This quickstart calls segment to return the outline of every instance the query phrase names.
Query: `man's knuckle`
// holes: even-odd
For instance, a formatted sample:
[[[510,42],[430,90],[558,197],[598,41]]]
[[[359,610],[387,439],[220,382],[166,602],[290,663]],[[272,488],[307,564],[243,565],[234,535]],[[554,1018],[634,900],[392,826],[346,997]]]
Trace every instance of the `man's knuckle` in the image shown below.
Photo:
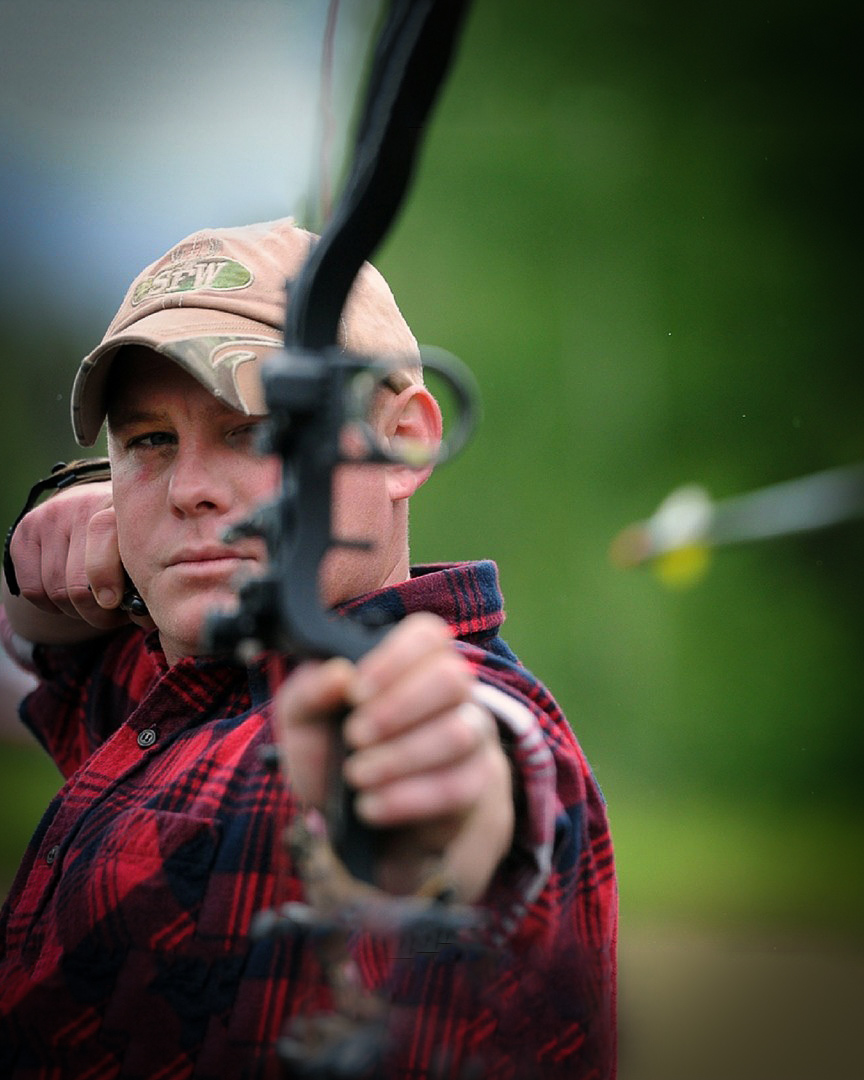
[[[65,593],[76,608],[93,603],[93,596],[91,591],[87,584],[79,582],[67,583]]]
[[[10,541],[10,554],[17,567],[19,563],[24,567],[28,561],[34,557],[34,553],[39,551],[41,547],[37,532],[33,528],[32,523],[25,518],[16,526]]]
[[[436,675],[436,681],[444,685],[451,696],[463,699],[467,695],[471,682],[471,673],[464,660],[459,654],[451,650],[444,654],[440,662]]]
[[[471,716],[464,708],[459,708],[450,715],[448,723],[448,729],[449,741],[454,753],[460,757],[470,754],[476,750],[479,742],[479,734],[478,729]]]
[[[450,633],[446,623],[439,617],[429,612],[417,612],[405,620],[406,633],[409,632],[416,636],[418,643],[428,648],[434,648],[449,640]]]
[[[30,581],[22,581],[20,574],[18,576],[20,592],[21,597],[37,607],[46,604],[47,600],[45,591],[41,584]]]
[[[116,517],[112,508],[98,510],[89,519],[87,525],[87,532],[88,542],[102,544],[113,539],[116,534]]]
[[[58,607],[62,607],[70,600],[69,591],[65,583],[59,584],[50,583],[45,586],[44,593],[47,599],[53,604]]]
[[[433,793],[437,803],[435,807],[436,812],[460,813],[469,808],[476,798],[478,785],[476,771],[462,767],[455,767],[444,772],[438,779]]]

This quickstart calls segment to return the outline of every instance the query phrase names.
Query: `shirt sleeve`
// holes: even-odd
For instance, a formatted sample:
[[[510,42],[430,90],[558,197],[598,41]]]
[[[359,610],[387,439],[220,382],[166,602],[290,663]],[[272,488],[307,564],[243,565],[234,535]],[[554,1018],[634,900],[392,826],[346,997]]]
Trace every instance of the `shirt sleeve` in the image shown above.
[[[481,904],[487,915],[483,937],[494,960],[495,977],[478,983],[466,998],[465,1015],[473,1018],[486,1010],[497,1035],[492,1042],[502,1062],[519,1063],[513,1075],[542,1075],[551,1079],[607,1080],[615,1075],[617,895],[612,846],[605,801],[573,730],[549,691],[517,662],[466,647],[481,685],[476,698],[494,714],[513,770],[516,823],[512,849],[495,873]],[[483,1050],[492,1076],[492,1045]]]
[[[475,666],[479,684],[477,699],[495,715],[513,770],[517,816],[513,847],[492,883],[489,898],[501,930],[506,937],[534,922],[531,913],[544,909],[543,920],[532,931],[553,940],[557,923],[574,904],[583,906],[582,914],[598,929],[598,941],[610,933],[617,907],[613,856],[605,801],[586,758],[569,723],[549,691],[520,664],[494,657],[469,647],[465,650]]]
[[[55,762],[64,777],[69,777],[125,720],[138,703],[152,676],[152,665],[142,645],[144,633],[136,626],[72,645],[35,645],[31,662],[40,682],[21,704],[21,717]]]

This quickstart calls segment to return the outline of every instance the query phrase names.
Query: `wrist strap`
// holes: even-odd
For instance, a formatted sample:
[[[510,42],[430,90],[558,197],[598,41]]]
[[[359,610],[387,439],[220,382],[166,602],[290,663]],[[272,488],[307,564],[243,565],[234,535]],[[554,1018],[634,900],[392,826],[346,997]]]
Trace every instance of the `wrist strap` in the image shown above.
[[[24,506],[7,533],[5,541],[3,559],[3,570],[10,593],[14,596],[21,595],[10,550],[11,541],[16,528],[26,514],[32,510],[45,492],[56,492],[69,487],[111,479],[110,464],[108,458],[77,459],[69,463],[61,462],[54,465],[49,476],[39,481],[31,488]]]

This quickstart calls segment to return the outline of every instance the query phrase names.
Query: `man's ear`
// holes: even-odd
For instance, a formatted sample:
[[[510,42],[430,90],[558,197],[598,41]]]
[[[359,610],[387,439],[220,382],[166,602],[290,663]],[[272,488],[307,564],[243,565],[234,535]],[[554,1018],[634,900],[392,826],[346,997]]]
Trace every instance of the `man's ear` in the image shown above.
[[[384,434],[392,450],[401,454],[403,446],[407,455],[419,450],[421,457],[435,458],[440,448],[443,427],[441,411],[436,400],[425,386],[412,384],[400,392],[385,407]],[[385,466],[388,494],[393,502],[408,498],[427,480],[434,467],[434,461],[419,467],[394,463]]]

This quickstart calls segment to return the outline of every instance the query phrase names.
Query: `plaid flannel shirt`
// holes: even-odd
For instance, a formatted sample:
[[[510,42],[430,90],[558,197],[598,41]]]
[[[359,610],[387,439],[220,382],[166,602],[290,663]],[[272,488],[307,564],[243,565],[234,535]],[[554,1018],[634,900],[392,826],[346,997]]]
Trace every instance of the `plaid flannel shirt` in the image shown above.
[[[169,669],[154,637],[133,628],[85,645],[36,649],[42,680],[21,711],[67,779],[32,840],[0,919],[0,1075],[21,1080],[279,1077],[274,1043],[288,1018],[326,1010],[332,1005],[316,951],[298,936],[252,942],[247,932],[256,911],[303,897],[303,885],[278,839],[296,807],[289,790],[261,764],[260,747],[270,742],[269,687],[263,669],[188,657]],[[522,667],[497,633],[504,616],[494,563],[415,568],[412,580],[346,605],[351,610],[374,608],[395,619],[415,610],[434,610],[451,624],[483,687],[482,697],[496,714],[517,776],[518,814],[515,841],[484,899],[495,947],[466,952],[458,941],[415,942],[406,948],[361,932],[351,944],[356,967],[368,987],[387,989],[392,1031],[388,1074],[401,1080],[467,1075],[469,1065],[485,1077],[603,1079],[614,1076],[616,890],[604,803],[574,735],[548,691]]]

